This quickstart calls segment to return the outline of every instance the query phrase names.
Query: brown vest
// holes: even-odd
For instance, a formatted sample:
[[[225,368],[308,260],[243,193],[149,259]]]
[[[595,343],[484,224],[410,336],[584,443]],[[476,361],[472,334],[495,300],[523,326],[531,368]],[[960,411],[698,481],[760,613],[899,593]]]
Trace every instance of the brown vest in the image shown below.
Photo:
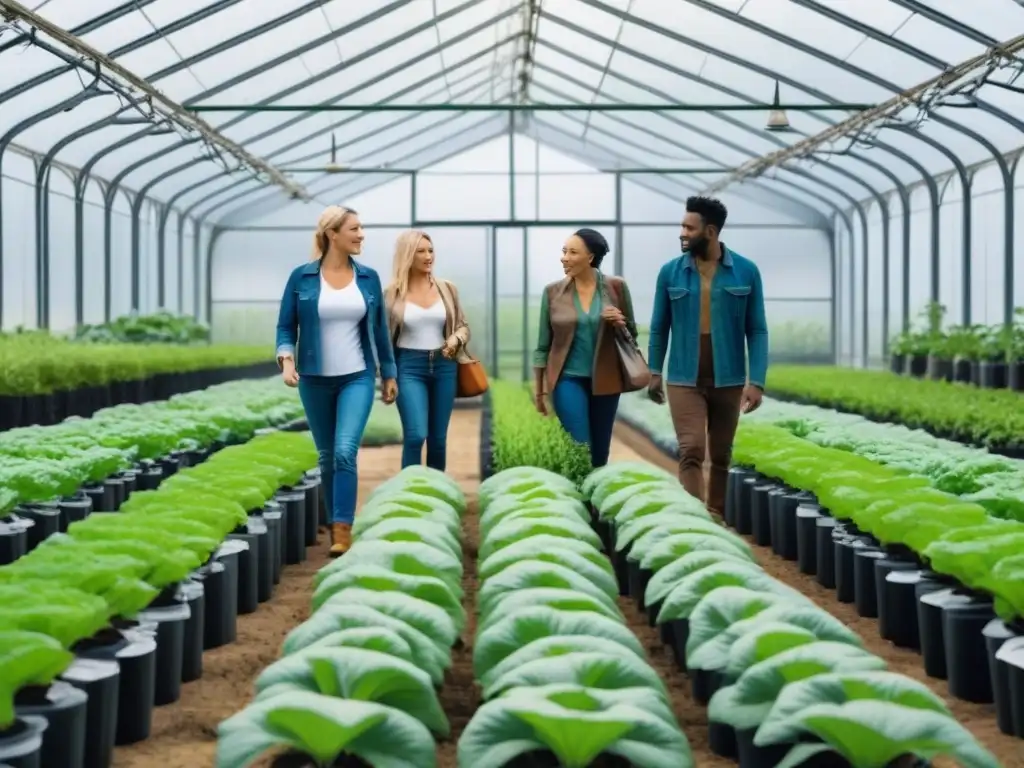
[[[552,391],[565,364],[574,338],[577,320],[572,279],[567,278],[546,286],[551,330],[551,342],[545,374],[545,391]],[[595,356],[591,382],[592,393],[596,395],[618,394],[624,391],[619,359],[614,340],[613,328],[603,319],[599,323],[595,346]],[[602,276],[608,294],[605,300],[626,313],[623,303],[622,278],[611,276]],[[626,317],[632,323],[633,318]]]

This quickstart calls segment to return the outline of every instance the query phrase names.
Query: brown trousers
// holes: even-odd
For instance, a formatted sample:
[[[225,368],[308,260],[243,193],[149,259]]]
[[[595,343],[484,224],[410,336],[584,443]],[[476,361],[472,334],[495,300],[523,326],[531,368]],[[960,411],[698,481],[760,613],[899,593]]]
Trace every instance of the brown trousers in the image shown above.
[[[670,385],[666,387],[668,402],[678,443],[679,468],[678,473],[680,482],[689,494],[705,502],[709,509],[720,514],[724,511],[726,489],[733,442],[739,418],[743,386],[715,388],[710,335],[702,335],[697,383],[694,387]],[[711,465],[708,486],[705,490],[704,465],[708,457]]]

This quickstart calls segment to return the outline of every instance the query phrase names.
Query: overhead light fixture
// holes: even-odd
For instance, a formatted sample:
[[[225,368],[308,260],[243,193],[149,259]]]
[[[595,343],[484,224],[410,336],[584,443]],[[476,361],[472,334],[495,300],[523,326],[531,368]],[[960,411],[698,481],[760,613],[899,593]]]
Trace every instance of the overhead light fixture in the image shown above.
[[[785,111],[781,106],[779,82],[776,79],[772,108],[769,113],[766,128],[767,131],[776,132],[786,132],[791,130],[791,124]]]
[[[328,173],[339,173],[343,172],[347,169],[346,165],[336,163],[337,148],[335,135],[332,132],[331,141],[331,151],[330,160],[326,165],[324,170]]]

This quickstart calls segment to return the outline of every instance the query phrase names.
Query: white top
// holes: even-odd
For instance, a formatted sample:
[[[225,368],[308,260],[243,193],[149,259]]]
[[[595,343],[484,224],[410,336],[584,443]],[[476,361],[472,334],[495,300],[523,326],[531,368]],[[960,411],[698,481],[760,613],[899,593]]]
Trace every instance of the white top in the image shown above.
[[[367,313],[367,306],[354,276],[348,286],[339,290],[332,287],[321,274],[321,291],[318,305],[321,339],[321,376],[341,376],[362,371],[367,367],[361,344],[359,324]]]
[[[447,317],[443,302],[439,299],[427,309],[410,302],[405,304],[402,330],[398,340],[398,347],[415,350],[439,350],[445,343],[444,328]]]

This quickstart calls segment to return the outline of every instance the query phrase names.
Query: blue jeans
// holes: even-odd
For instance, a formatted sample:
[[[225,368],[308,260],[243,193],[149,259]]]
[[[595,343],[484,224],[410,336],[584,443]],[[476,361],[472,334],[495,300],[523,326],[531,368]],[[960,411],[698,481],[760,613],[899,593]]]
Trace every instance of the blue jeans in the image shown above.
[[[298,388],[314,442],[318,451],[324,497],[330,523],[352,523],[355,515],[358,488],[357,467],[357,455],[374,400],[376,390],[374,373],[368,369],[357,373],[331,377],[308,375],[301,375]]]
[[[555,412],[563,427],[575,442],[589,445],[592,464],[595,468],[607,465],[610,447],[619,399],[619,395],[593,395],[590,379],[571,376],[561,376],[551,394]]]
[[[396,352],[398,393],[397,404],[403,428],[402,468],[420,464],[424,442],[427,446],[426,465],[443,472],[446,467],[446,452],[447,434],[457,389],[457,362],[445,358],[438,352],[398,348]]]

